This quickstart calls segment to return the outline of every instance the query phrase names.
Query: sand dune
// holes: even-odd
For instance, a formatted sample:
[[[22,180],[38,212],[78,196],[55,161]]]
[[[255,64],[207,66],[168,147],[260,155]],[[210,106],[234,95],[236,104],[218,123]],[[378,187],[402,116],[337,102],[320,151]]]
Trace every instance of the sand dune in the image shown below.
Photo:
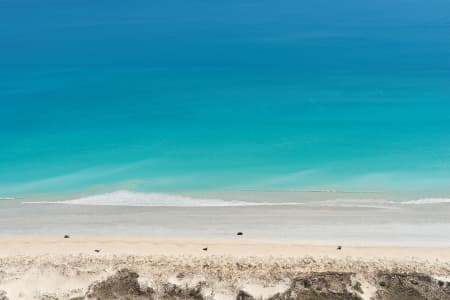
[[[343,247],[340,251],[331,246],[312,246],[290,243],[250,240],[192,239],[110,238],[42,238],[12,237],[0,239],[0,289],[8,299],[97,299],[98,293],[103,293],[102,299],[271,299],[304,299],[300,298],[286,298],[288,293],[303,294],[313,297],[319,288],[323,297],[345,297],[336,299],[395,299],[401,299],[403,289],[395,290],[399,281],[409,283],[405,293],[415,291],[416,296],[430,297],[430,290],[442,300],[450,294],[450,286],[447,282],[450,271],[450,252],[448,248]],[[114,290],[116,294],[107,294],[99,287],[106,286]],[[125,297],[120,291],[131,291],[133,286],[135,291]],[[134,279],[138,283],[138,287],[132,284]],[[302,285],[309,281],[308,289]],[[125,268],[125,273],[116,273]],[[207,245],[208,251],[201,250]]]

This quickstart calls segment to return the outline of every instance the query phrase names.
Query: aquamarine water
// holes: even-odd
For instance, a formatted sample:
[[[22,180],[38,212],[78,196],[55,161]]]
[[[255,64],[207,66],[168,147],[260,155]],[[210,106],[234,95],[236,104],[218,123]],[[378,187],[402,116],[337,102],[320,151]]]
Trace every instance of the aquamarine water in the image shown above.
[[[272,1],[194,1],[190,3],[179,1],[136,1],[129,5],[116,1],[38,1],[0,1],[0,198],[102,191],[128,190],[150,192],[176,192],[222,190],[315,190],[413,192],[443,196],[450,192],[450,8],[446,1],[409,1],[404,3],[351,1],[346,6],[326,1],[288,1],[281,5]]]

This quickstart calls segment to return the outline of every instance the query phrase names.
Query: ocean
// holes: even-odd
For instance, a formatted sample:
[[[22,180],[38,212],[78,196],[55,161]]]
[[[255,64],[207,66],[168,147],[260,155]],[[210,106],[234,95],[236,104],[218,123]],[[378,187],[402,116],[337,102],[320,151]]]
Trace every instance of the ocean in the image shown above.
[[[407,200],[448,199],[450,191],[450,54],[448,4],[444,1],[409,1],[406,10],[401,10],[404,3],[352,1],[345,5],[325,1],[298,3],[292,0],[277,6],[271,1],[184,2],[135,1],[127,7],[122,2],[82,1],[8,1],[0,1],[0,198],[5,199],[69,199],[118,191],[148,195],[161,194],[211,193],[220,191],[366,193],[399,194],[411,195]]]

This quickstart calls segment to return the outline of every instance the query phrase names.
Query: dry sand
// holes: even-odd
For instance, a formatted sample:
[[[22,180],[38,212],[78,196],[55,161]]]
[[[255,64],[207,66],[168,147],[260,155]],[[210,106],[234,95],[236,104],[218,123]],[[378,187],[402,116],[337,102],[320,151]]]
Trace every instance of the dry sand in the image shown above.
[[[20,255],[29,256],[52,255],[63,255],[94,254],[95,249],[101,250],[99,256],[120,255],[131,255],[138,256],[161,255],[175,256],[186,255],[202,257],[214,255],[240,257],[266,256],[285,257],[298,257],[311,256],[318,257],[363,259],[363,260],[386,259],[427,261],[441,261],[450,262],[450,247],[426,247],[356,246],[343,246],[342,250],[338,251],[335,246],[327,245],[323,246],[289,242],[248,239],[244,236],[233,239],[191,238],[159,238],[137,237],[71,237],[67,239],[60,237],[0,237],[0,257],[8,257]],[[205,247],[209,247],[207,253],[201,250]]]

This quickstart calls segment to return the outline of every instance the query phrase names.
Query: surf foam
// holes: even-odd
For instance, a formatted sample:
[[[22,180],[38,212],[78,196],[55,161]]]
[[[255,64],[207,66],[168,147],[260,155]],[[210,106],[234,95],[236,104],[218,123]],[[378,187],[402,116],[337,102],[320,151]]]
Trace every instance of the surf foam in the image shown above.
[[[344,199],[340,198],[331,200],[319,201],[303,201],[285,202],[273,200],[264,202],[260,201],[225,200],[214,198],[200,198],[174,194],[156,193],[144,193],[122,190],[117,192],[93,195],[62,201],[52,201],[22,202],[26,204],[56,204],[79,205],[106,206],[140,206],[163,207],[216,207],[239,206],[274,206],[301,205],[325,207],[331,207],[381,209],[396,209],[407,206],[416,205],[434,205],[450,203],[450,198],[425,198],[413,200],[397,201],[382,199],[364,199],[348,198]]]
[[[144,193],[132,192],[124,190],[110,193],[88,196],[70,200],[60,201],[32,202],[23,202],[30,204],[50,204],[86,205],[101,206],[141,206],[164,207],[215,207],[238,206],[249,206],[272,205],[297,205],[301,203],[287,203],[265,202],[253,202],[232,200],[228,201],[219,199],[205,198],[195,198],[187,196],[173,194],[155,193]]]
[[[450,203],[450,198],[424,198],[420,199],[407,201],[402,202],[402,204],[407,205],[424,205],[441,204]]]

